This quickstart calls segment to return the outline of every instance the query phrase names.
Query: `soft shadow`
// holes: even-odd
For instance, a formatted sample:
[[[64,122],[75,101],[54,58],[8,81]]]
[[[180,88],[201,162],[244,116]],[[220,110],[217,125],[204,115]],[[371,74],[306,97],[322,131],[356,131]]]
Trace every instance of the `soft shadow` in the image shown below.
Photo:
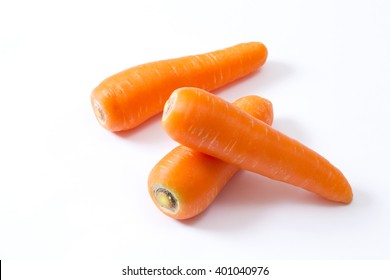
[[[121,138],[134,142],[141,142],[146,144],[151,143],[149,144],[161,143],[161,141],[172,141],[169,137],[165,132],[161,124],[161,113],[159,113],[138,126],[132,129],[125,131],[115,132],[115,135]]]
[[[288,78],[292,76],[294,72],[293,68],[289,65],[283,62],[270,60],[262,67],[258,76],[256,79],[257,81],[256,82],[259,88],[263,89],[271,86],[271,87],[284,81]]]
[[[268,87],[271,87],[281,82],[293,74],[293,68],[287,64],[277,61],[271,61],[266,62],[260,69],[244,77],[214,91],[212,91],[216,94],[220,94],[223,92],[237,91],[239,96],[256,93],[262,91]]]
[[[289,65],[283,62],[270,60],[264,66],[263,72],[259,75],[258,80],[259,86],[263,87],[273,86],[280,83],[280,82],[284,81],[289,77],[291,77],[294,73],[294,69]]]
[[[303,143],[308,144],[310,140],[310,133],[307,133],[300,124],[292,119],[288,118],[275,116],[274,123],[273,121],[272,127],[276,129],[286,135],[299,141]]]
[[[344,207],[345,205],[329,201],[307,191],[281,182],[271,180],[262,176],[246,171],[239,171],[230,181],[209,208],[201,214],[189,220],[181,221],[184,225],[216,231],[225,230],[233,231],[248,227],[257,222],[265,215],[275,207],[282,205],[287,208],[295,205],[306,205],[309,207]]]
[[[367,191],[367,187],[362,186],[352,181],[350,183],[352,188],[353,194],[353,199],[351,203],[350,202],[351,207],[358,207],[360,210],[367,211],[366,209],[367,207],[371,207],[374,203],[371,193]]]

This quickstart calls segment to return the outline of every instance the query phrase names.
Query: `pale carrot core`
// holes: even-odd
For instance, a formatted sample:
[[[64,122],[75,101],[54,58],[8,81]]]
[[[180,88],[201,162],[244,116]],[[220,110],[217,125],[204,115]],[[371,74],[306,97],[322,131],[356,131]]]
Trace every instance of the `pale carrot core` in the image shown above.
[[[178,202],[176,198],[173,193],[166,188],[159,184],[155,184],[153,190],[153,194],[161,209],[165,211],[173,214],[177,213],[179,206],[178,207]]]
[[[174,91],[166,102],[164,106],[163,117],[162,115],[162,120],[166,119],[172,110],[173,107],[177,98],[177,93],[175,92]]]
[[[96,116],[98,120],[101,124],[105,124],[106,120],[106,115],[102,107],[98,101],[94,100],[93,103],[93,108]]]

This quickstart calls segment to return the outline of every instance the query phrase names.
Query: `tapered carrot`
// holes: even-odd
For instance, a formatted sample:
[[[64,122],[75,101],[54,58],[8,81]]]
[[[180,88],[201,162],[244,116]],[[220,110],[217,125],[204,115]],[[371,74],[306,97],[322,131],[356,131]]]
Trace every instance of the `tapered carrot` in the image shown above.
[[[133,67],[116,74],[104,80],[92,91],[91,98],[92,106],[97,119],[101,125],[111,131],[118,131],[127,130],[135,127],[163,110],[164,104],[173,90],[185,86],[202,88],[209,91],[213,90],[245,76],[253,72],[265,63],[267,56],[267,50],[263,43],[256,42],[240,44],[224,49],[204,54],[152,62]]]
[[[203,90],[194,88],[182,88],[174,91],[166,103],[162,119],[162,123],[164,128],[170,136],[181,144],[233,164],[243,169],[258,173],[272,179],[288,183],[308,190],[330,200],[345,203],[351,202],[353,196],[351,188],[347,180],[339,170],[323,157],[309,148],[258,120],[222,99]]]
[[[181,145],[171,151],[156,164],[149,175],[148,184],[149,194],[156,205],[162,212],[171,217],[177,219],[187,219],[195,216],[202,212],[211,204],[227,182],[239,169],[238,167],[192,149]],[[272,103],[266,99],[253,95],[249,95],[236,100],[233,104],[258,119],[272,125],[273,117]]]

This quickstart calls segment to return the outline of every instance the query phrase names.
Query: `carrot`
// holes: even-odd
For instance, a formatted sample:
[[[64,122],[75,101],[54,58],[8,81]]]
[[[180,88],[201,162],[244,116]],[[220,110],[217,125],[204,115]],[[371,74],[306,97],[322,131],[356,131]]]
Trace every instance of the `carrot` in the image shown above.
[[[156,164],[149,175],[148,184],[149,193],[153,201],[162,212],[171,217],[177,219],[187,219],[195,216],[199,214],[203,211],[211,204],[227,182],[239,169],[234,165],[225,162],[187,147],[180,145],[171,151]],[[252,95],[237,99],[233,104],[260,120],[264,121],[269,124],[272,124],[273,118],[272,103],[266,99]]]
[[[162,119],[163,127],[172,138],[181,144],[218,158],[226,162],[234,164],[240,168],[261,174],[272,179],[288,183],[305,189],[333,201],[345,203],[351,202],[353,194],[350,185],[340,170],[319,154],[295,140],[274,129],[268,125],[258,120],[222,99],[203,90],[194,88],[182,88],[174,91],[166,103]]]
[[[267,56],[267,48],[260,42],[250,42],[236,45],[228,48],[204,54],[152,62],[133,67],[118,73],[102,81],[91,93],[91,102],[96,118],[102,126],[111,131],[121,131],[130,129],[135,127],[158,113],[162,112],[165,102],[174,89],[186,86],[202,88],[209,91],[216,89],[253,72],[265,63]]]

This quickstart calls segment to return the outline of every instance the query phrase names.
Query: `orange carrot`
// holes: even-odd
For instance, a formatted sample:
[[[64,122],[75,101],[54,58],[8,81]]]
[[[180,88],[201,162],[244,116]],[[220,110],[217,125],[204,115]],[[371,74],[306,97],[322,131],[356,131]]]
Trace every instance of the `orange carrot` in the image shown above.
[[[191,88],[182,88],[174,91],[166,103],[164,110],[162,121],[164,128],[170,136],[181,144],[215,157],[244,169],[263,175],[272,179],[288,183],[305,189],[333,201],[347,203],[351,202],[353,196],[351,188],[347,180],[341,172],[326,159],[314,151],[295,140],[285,135],[253,117],[226,101],[201,89]]]
[[[187,219],[196,216],[206,209],[214,200],[226,183],[239,169],[234,165],[225,162],[187,147],[180,145],[170,152],[158,162],[152,170],[149,176],[148,183],[149,194],[156,205],[162,212],[171,217],[177,219]],[[237,99],[233,104],[258,119],[272,125],[273,118],[272,103],[266,99],[252,95]]]
[[[260,42],[250,42],[236,45],[228,48],[204,54],[159,61],[144,64],[133,67],[116,74],[104,80],[92,91],[91,98],[92,106],[97,119],[102,126],[111,131],[121,131],[133,128],[162,111],[166,101],[174,89],[186,86],[202,88],[209,91],[216,89],[253,72],[265,63],[267,56],[267,48]]]

